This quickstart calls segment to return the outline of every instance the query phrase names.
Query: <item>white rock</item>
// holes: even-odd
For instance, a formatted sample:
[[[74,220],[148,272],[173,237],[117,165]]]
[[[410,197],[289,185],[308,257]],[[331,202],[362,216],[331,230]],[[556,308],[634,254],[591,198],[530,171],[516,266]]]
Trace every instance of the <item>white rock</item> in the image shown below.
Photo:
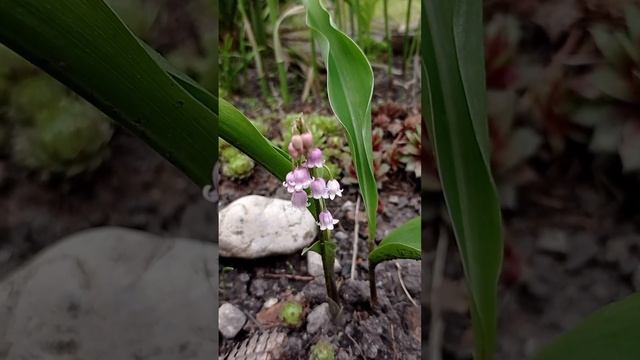
[[[220,256],[250,259],[274,255],[290,254],[300,250],[314,242],[318,228],[313,217],[309,211],[293,207],[289,200],[276,199],[255,195],[249,195],[236,200],[220,211],[219,216],[219,240]]]
[[[224,303],[219,309],[218,314],[219,330],[225,338],[234,338],[243,327],[246,322],[246,315],[239,309],[233,305],[229,303]]]
[[[267,309],[273,306],[278,303],[278,299],[274,297],[267,299],[263,305],[263,309]]]
[[[162,360],[179,359],[212,359],[217,352],[216,318],[217,296],[217,256],[215,245],[183,239],[165,239],[142,232],[118,228],[99,228],[78,233],[60,241],[0,283],[0,359],[89,359],[100,360],[150,358]]]
[[[309,250],[306,254],[307,258],[307,269],[309,274],[316,277],[324,276],[324,271],[322,265],[322,259],[321,255],[317,253]],[[341,270],[341,266],[337,259],[334,259],[334,271],[337,272]]]
[[[316,307],[311,311],[307,317],[307,325],[306,329],[309,334],[313,334],[317,332],[321,328],[326,325],[330,323],[330,312],[328,303],[322,303]]]

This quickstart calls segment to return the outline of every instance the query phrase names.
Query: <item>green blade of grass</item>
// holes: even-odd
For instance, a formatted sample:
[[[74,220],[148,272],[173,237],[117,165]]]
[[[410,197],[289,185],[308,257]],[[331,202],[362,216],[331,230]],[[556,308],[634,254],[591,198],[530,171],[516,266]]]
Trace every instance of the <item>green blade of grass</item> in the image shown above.
[[[5,0],[0,2],[0,41],[71,88],[115,120],[143,139],[201,186],[211,183],[211,170],[217,156],[217,114],[194,98],[161,69],[146,51],[139,40],[128,30],[111,8],[101,0]]]
[[[373,91],[373,74],[370,64],[362,51],[349,37],[333,26],[330,16],[326,9],[320,4],[319,0],[304,0],[307,11],[307,24],[315,33],[322,52],[327,70],[327,81],[328,95],[331,106],[337,117],[346,130],[349,145],[355,166],[360,189],[363,197],[368,218],[369,234],[370,240],[374,240],[376,232],[376,217],[378,201],[377,188],[374,175],[371,134],[371,102]]]
[[[471,299],[471,312],[474,334],[476,359],[492,359],[495,351],[497,313],[497,285],[502,262],[502,231],[500,209],[496,189],[489,166],[488,132],[485,106],[484,65],[482,45],[483,36],[481,4],[467,0],[422,0],[423,46],[423,108],[427,112],[429,133],[433,146],[445,198],[461,255]]]
[[[413,259],[417,260],[421,259],[421,217],[418,216],[397,227],[383,239],[376,249],[369,254],[369,261],[374,264],[378,264],[384,261],[396,259]]]
[[[640,294],[633,294],[622,300],[606,306],[595,312],[573,329],[562,335],[540,351],[533,359],[537,360],[599,360],[604,359],[627,360],[636,360],[640,355]]]

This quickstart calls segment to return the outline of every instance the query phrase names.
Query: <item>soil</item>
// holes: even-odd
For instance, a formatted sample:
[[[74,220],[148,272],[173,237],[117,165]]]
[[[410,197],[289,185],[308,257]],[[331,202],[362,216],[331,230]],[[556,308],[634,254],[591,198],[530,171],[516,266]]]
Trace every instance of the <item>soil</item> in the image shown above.
[[[554,338],[577,325],[580,321],[600,307],[640,290],[640,220],[636,189],[638,178],[632,175],[622,176],[618,163],[603,169],[601,159],[589,159],[586,149],[574,153],[541,171],[539,180],[521,189],[517,210],[504,212],[505,259],[499,292],[499,319],[497,359],[526,359]],[[432,336],[428,325],[435,315],[445,322],[443,342],[437,345],[444,353],[443,359],[472,359],[473,341],[467,303],[468,296],[463,281],[463,272],[459,255],[452,239],[449,243],[443,285],[436,290],[430,289],[437,240],[432,231],[422,232],[426,239],[423,275],[425,294],[423,306],[424,326],[423,350],[426,354]],[[434,296],[446,304],[440,314],[432,314],[429,298]],[[436,200],[431,202],[432,212],[437,213],[441,209],[439,196],[433,195]],[[438,226],[438,220],[428,222],[427,227]]]
[[[188,237],[206,241],[215,241],[216,214],[212,205],[203,198],[201,190],[177,169],[139,140],[123,130],[119,130],[111,141],[111,157],[94,174],[68,180],[58,179],[44,181],[13,164],[7,158],[0,158],[0,198],[2,202],[2,216],[0,220],[0,279],[44,248],[54,243],[63,237],[87,228],[112,225],[144,230],[160,235]]]
[[[320,334],[309,335],[303,326],[298,329],[288,329],[288,346],[285,352],[290,359],[302,359],[308,357],[310,347],[320,338],[328,338],[335,345],[339,346],[338,358],[418,359],[420,348],[420,321],[419,308],[413,305],[398,281],[398,270],[392,261],[381,265],[376,269],[381,308],[373,312],[368,303],[368,290],[366,260],[366,225],[362,208],[360,214],[358,259],[356,269],[356,283],[349,281],[352,258],[353,235],[355,226],[355,215],[356,189],[349,187],[340,199],[330,203],[340,221],[334,237],[338,244],[337,257],[342,269],[336,274],[343,299],[342,315],[339,322],[322,329]],[[220,302],[232,302],[255,320],[267,299],[274,298],[282,301],[293,295],[301,295],[307,311],[326,301],[324,281],[308,276],[305,257],[298,254],[290,256],[249,261],[221,258],[220,293]],[[379,217],[379,232],[381,236],[396,226],[419,214],[420,202],[417,184],[400,178],[389,181],[390,186],[385,188],[380,194],[385,210]],[[280,182],[262,168],[257,168],[252,176],[243,185],[223,178],[220,185],[221,207],[244,195],[253,194],[283,198],[288,197]],[[401,275],[411,297],[418,303],[421,295],[420,274],[420,261],[401,261]],[[257,332],[265,331],[265,327],[250,320],[241,334],[230,340],[221,339],[221,355]],[[354,292],[359,295],[349,296],[349,292]]]

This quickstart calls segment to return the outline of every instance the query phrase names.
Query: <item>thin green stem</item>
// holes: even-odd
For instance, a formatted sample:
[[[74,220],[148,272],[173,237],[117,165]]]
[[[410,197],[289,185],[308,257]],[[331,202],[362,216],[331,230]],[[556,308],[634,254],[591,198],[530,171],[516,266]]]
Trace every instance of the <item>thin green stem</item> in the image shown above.
[[[338,26],[341,30],[345,30],[343,28],[343,17],[342,0],[336,0],[334,1],[335,5],[335,12],[336,22]]]
[[[376,264],[369,262],[369,282],[371,302],[372,307],[376,307],[378,304],[378,300],[376,283],[376,279],[375,268]],[[372,234],[372,231],[370,229],[368,236],[368,250],[369,254],[374,250],[376,246],[375,241],[375,234]]]
[[[409,48],[408,50],[409,44],[409,35],[411,15],[412,0],[408,0],[405,22],[405,32],[403,42],[403,58],[402,71],[404,76],[406,68],[406,64],[408,56]]]
[[[390,33],[388,15],[388,0],[383,0],[384,24],[385,37],[385,41],[387,45],[387,55],[388,59],[387,59],[389,83],[389,94],[392,87],[393,80],[392,76],[393,56],[393,50]]]
[[[266,100],[269,96],[268,86],[266,81],[260,53],[258,44],[255,37],[250,23],[245,10],[244,5],[242,0],[240,0],[238,3],[239,8],[243,21],[248,40],[253,50],[254,59],[256,66],[256,70],[260,85],[261,91]]]
[[[318,66],[316,60],[317,56],[315,43],[315,39],[314,34],[312,29],[310,29],[310,38],[311,56],[311,60],[312,72],[313,80],[314,84],[317,81],[318,77]]]
[[[335,257],[335,245],[331,240],[331,230],[323,230],[321,233],[321,237],[319,245],[321,254],[326,288],[328,297],[331,301],[329,302],[333,314],[337,316],[337,306],[339,302],[335,279],[333,266]],[[324,199],[314,200],[314,204],[319,205],[319,210],[317,216],[319,222],[319,213],[326,210],[326,204]],[[318,176],[318,169],[313,169],[313,176]]]
[[[355,12],[353,3],[353,0],[351,0],[349,3],[349,7],[350,25],[351,37],[355,37],[356,35],[356,29]]]

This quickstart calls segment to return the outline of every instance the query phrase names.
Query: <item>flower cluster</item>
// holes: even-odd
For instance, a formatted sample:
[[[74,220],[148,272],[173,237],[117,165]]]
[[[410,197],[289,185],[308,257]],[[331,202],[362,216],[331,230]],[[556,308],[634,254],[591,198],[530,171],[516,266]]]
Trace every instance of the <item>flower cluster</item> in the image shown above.
[[[308,198],[310,196],[321,201],[322,206],[322,210],[319,215],[318,225],[320,226],[320,230],[333,230],[338,221],[332,215],[324,206],[324,199],[334,199],[342,196],[342,190],[339,182],[335,179],[326,180],[319,176],[314,176],[318,170],[326,166],[322,151],[318,148],[313,146],[313,137],[310,132],[305,131],[298,134],[294,134],[288,146],[288,151],[294,162],[294,169],[287,174],[283,185],[291,195],[291,201],[294,206],[300,208],[305,208],[310,205]]]

